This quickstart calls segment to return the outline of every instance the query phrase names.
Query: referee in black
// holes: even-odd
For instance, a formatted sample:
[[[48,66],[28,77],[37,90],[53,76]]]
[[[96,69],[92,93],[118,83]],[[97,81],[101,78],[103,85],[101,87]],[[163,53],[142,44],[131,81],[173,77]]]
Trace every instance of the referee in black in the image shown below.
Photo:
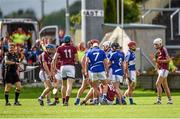
[[[17,53],[15,48],[16,48],[15,44],[14,43],[10,43],[9,46],[8,51],[5,55],[5,68],[4,75],[5,91],[5,99],[6,103],[5,104],[6,106],[10,106],[11,105],[9,101],[9,92],[13,84],[15,84],[16,87],[15,92],[15,100],[14,104],[15,106],[19,106],[21,105],[18,100],[20,93],[21,88],[21,84],[18,73],[17,72],[18,67],[19,63],[19,57]]]

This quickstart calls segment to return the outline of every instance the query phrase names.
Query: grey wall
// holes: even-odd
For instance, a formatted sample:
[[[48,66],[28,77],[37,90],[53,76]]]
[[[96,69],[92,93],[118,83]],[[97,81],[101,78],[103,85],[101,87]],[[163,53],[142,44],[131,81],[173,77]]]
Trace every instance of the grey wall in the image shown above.
[[[82,41],[85,41],[86,42],[94,38],[101,40],[103,35],[102,30],[102,25],[104,22],[104,16],[87,16],[82,13],[84,12],[81,12],[82,16]],[[82,0],[82,11],[85,10],[104,10],[103,7],[103,0]]]
[[[142,49],[142,50],[147,57],[150,58],[150,53],[153,53],[154,51],[153,45],[152,44],[154,39],[159,37],[163,39],[165,45],[165,27],[161,26],[149,25],[138,24],[134,25],[128,24],[129,25],[125,25],[124,29],[126,33],[130,39],[136,41],[137,43],[137,47]],[[148,62],[146,61],[144,57],[141,57],[140,51],[138,51],[136,52],[137,56],[137,60],[136,65],[137,63],[137,69],[140,69],[145,70],[153,66]],[[118,26],[114,25],[104,25],[103,28],[103,33],[104,35],[109,32],[111,32]]]
[[[138,77],[137,82],[138,87],[145,89],[155,89],[156,87],[155,88],[155,83],[157,79],[157,75],[140,75],[142,76]],[[180,89],[180,79],[179,81],[180,75],[178,74],[169,74],[168,79],[168,83],[170,88],[175,90]]]

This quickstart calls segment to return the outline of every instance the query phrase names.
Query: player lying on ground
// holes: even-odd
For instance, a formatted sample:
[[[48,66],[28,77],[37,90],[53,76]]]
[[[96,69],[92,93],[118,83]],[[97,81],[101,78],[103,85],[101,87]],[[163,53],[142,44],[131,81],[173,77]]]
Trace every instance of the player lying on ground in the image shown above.
[[[106,105],[112,105],[115,97],[117,96],[119,99],[121,98],[117,93],[115,88],[114,88],[113,84],[109,83],[108,86],[107,96],[106,99],[108,100],[104,101],[103,96],[103,84],[100,84],[98,88],[99,93],[98,98],[99,99],[98,102],[99,104]],[[83,105],[83,104],[87,105],[90,104],[90,105],[95,103],[91,102],[93,98],[93,88],[91,88],[86,96],[80,104]],[[90,101],[90,103],[86,103],[89,101]]]

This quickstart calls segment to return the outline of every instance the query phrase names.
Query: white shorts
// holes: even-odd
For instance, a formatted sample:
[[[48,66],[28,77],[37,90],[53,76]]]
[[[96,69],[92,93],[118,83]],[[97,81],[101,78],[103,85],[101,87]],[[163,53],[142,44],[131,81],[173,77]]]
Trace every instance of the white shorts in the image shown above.
[[[49,80],[48,77],[48,76],[45,72],[45,71],[40,70],[39,74],[39,78],[42,80],[40,81]]]
[[[103,98],[100,96],[99,98],[99,102],[100,104],[104,104]],[[113,105],[113,101],[109,101],[107,98],[107,105]]]
[[[103,71],[104,72],[93,73],[95,72],[90,72],[90,79],[94,81],[99,80],[106,80],[107,78],[105,72]]]
[[[71,65],[63,65],[65,66],[61,66],[60,71],[62,78],[62,79],[65,78],[75,78],[75,66]]]
[[[57,74],[56,72],[55,77],[57,80],[62,80],[62,76],[60,70],[57,70]]]
[[[111,81],[114,82],[118,82],[123,83],[123,76],[117,75],[112,75]]]
[[[161,69],[159,70],[158,71],[158,77],[160,77],[167,78],[167,77],[169,73],[169,71],[165,69]]]
[[[137,78],[136,77],[136,71],[129,71],[129,77],[130,81],[135,82],[136,82]]]

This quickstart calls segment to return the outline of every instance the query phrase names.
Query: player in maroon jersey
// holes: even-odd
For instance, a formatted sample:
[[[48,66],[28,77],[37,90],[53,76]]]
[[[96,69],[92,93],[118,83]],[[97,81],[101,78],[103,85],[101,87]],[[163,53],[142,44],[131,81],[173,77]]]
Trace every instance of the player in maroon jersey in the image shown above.
[[[162,90],[161,84],[162,85],[165,91],[168,98],[168,103],[166,104],[173,104],[173,102],[171,96],[170,90],[168,86],[167,79],[168,73],[169,73],[168,69],[170,60],[170,58],[168,54],[167,49],[163,46],[162,41],[162,39],[160,38],[156,38],[158,39],[155,39],[153,43],[154,47],[157,51],[155,61],[157,65],[158,73],[158,77],[156,82],[157,94],[157,100],[155,104],[161,104]]]
[[[54,57],[54,62],[58,62],[57,59],[59,56],[62,64],[62,65],[60,69],[60,71],[62,78],[62,90],[64,95],[62,95],[63,100],[63,104],[64,106],[68,106],[68,103],[70,95],[72,90],[72,86],[75,78],[75,66],[74,66],[75,64],[78,60],[77,50],[71,43],[71,37],[67,35],[67,36],[64,37],[64,42],[65,44],[63,45],[58,47]],[[64,87],[66,87],[67,85],[67,89],[65,91]]]
[[[112,105],[114,100],[115,96],[118,96],[116,91],[112,84],[110,83],[108,84],[107,99],[107,103],[104,103],[103,96],[103,84],[100,84],[98,88],[99,92],[100,92],[99,99],[99,103],[105,105],[103,104]],[[85,104],[86,105],[88,101],[88,100],[93,99],[93,89],[92,87],[86,96],[80,104],[82,105]]]
[[[46,47],[46,51],[43,52],[39,57],[41,65],[41,69],[39,73],[39,75],[40,79],[44,82],[45,88],[41,95],[38,99],[39,102],[42,107],[44,105],[43,98],[51,91],[52,87],[51,81],[53,80],[52,76],[51,67],[52,58],[55,51],[55,46],[51,44],[47,44]]]

